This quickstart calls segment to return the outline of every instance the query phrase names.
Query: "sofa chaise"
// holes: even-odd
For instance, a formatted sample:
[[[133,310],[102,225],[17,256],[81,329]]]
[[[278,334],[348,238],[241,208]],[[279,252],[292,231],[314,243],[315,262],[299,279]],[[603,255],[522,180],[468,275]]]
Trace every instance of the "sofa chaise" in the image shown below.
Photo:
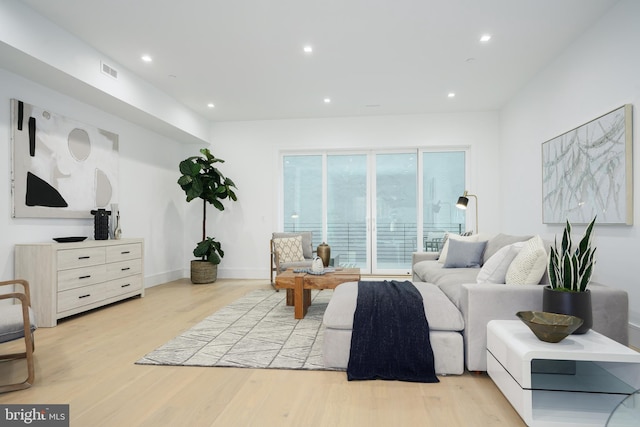
[[[517,311],[542,310],[543,285],[548,283],[546,268],[550,242],[545,242],[537,236],[498,235],[452,236],[439,253],[429,252],[418,252],[413,254],[412,267],[412,281],[421,292],[425,301],[425,310],[431,329],[432,344],[438,374],[462,373],[455,361],[463,359],[468,371],[486,371],[486,328],[489,320],[515,320]],[[352,319],[357,297],[357,283],[343,284],[336,288],[324,316],[325,331],[324,356],[326,366],[345,368],[348,361]],[[591,282],[588,288],[592,293],[593,329],[624,345],[628,345],[628,296],[625,291]],[[461,334],[462,345],[457,346],[451,335],[445,343],[433,336],[441,333],[444,328],[450,334]],[[469,247],[474,247],[477,266],[467,267]],[[446,358],[451,364],[439,365],[439,359]],[[462,324],[456,324],[456,315],[462,316]]]

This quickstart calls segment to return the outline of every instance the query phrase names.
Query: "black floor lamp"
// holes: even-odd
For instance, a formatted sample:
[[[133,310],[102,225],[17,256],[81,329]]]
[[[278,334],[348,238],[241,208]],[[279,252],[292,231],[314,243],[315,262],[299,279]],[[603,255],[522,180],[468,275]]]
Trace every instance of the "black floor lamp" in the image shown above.
[[[472,197],[475,198],[476,206],[475,215],[476,213],[475,229],[476,227],[476,235],[479,231],[478,222],[478,200],[477,196],[473,194],[469,194],[467,190],[465,190],[463,195],[459,197],[457,203],[456,202],[456,207],[460,209],[466,209],[469,201],[468,197]]]

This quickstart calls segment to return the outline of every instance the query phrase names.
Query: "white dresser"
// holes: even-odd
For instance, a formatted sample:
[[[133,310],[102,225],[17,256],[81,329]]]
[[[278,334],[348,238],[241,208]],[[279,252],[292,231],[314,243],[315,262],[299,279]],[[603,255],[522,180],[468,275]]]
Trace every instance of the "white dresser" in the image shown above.
[[[32,306],[36,314],[38,327],[54,327],[59,319],[137,295],[144,296],[143,275],[143,239],[123,239],[121,240],[94,240],[72,243],[55,243],[19,244],[15,246],[15,277],[30,281]]]

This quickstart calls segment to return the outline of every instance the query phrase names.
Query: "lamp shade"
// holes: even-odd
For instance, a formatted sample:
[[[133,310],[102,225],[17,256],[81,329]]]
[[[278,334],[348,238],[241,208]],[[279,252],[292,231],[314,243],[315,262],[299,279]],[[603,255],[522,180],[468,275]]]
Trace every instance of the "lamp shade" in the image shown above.
[[[468,198],[464,196],[460,196],[456,204],[456,207],[462,209],[466,209],[468,204],[469,199]]]
[[[466,210],[468,205],[469,200],[469,196],[474,198],[476,202],[475,211],[476,220],[475,224],[476,230],[476,234],[478,231],[478,198],[475,194],[471,194],[466,190],[465,190],[462,196],[459,197],[457,202],[456,205],[457,208]]]

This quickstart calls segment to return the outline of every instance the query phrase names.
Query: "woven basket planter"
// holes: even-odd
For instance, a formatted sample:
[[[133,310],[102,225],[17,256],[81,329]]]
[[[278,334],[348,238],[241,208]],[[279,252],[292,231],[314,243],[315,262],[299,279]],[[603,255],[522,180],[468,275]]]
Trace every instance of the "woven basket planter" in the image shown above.
[[[217,269],[218,265],[213,264],[207,261],[197,260],[191,260],[191,282],[194,284],[206,284],[215,282],[217,278]]]

